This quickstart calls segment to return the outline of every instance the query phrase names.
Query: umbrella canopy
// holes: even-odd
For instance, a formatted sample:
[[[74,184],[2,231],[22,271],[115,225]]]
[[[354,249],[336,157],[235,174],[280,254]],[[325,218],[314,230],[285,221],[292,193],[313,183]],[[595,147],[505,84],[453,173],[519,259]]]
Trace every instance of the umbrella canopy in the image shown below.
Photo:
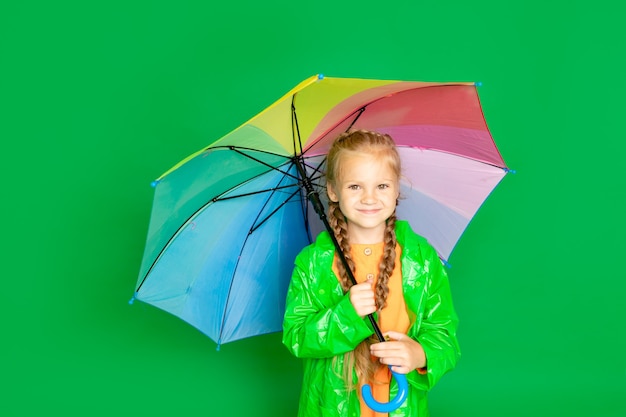
[[[177,164],[153,183],[156,187],[146,246],[134,297],[167,311],[190,323],[219,344],[247,337],[281,330],[286,292],[295,257],[325,227],[308,201],[304,183],[308,183],[325,199],[325,155],[335,137],[350,129],[367,129],[389,134],[397,143],[403,166],[400,203],[397,209],[397,218],[409,220],[415,231],[428,239],[445,263],[474,214],[508,170],[486,126],[475,85],[471,83],[445,83],[355,79],[314,76],[304,81],[262,112],[235,130]]]

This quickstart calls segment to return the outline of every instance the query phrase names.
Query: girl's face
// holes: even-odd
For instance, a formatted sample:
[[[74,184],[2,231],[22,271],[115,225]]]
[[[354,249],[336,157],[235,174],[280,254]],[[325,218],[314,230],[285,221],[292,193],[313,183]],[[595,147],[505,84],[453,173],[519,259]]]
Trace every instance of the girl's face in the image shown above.
[[[382,241],[387,220],[394,212],[399,194],[399,182],[396,175],[384,158],[378,158],[374,155],[359,153],[347,153],[342,155],[341,166],[341,172],[334,185],[329,183],[326,185],[330,200],[338,203],[347,220],[349,237],[351,243],[377,243]]]

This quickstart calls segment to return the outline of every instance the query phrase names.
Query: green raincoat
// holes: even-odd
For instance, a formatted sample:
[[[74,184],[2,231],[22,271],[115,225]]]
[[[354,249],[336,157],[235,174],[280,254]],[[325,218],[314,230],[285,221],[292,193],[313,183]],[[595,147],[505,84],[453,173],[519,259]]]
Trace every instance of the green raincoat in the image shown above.
[[[295,356],[304,359],[304,375],[298,417],[358,417],[360,413],[359,399],[355,391],[347,395],[342,375],[344,353],[352,350],[362,341],[374,333],[369,320],[359,317],[332,270],[335,249],[328,232],[322,232],[314,243],[305,248],[297,257],[287,296],[286,308],[283,326],[283,343]],[[407,374],[409,389],[408,397],[401,407],[389,415],[419,417],[428,416],[426,392],[447,372],[453,369],[460,355],[456,334],[457,317],[453,307],[447,275],[435,250],[424,239],[413,232],[406,221],[396,221],[396,238],[402,249],[401,260],[404,296],[411,322],[408,335],[422,345],[427,357],[427,373],[423,375],[414,370]],[[390,388],[390,398],[394,398],[398,389],[393,379]]]

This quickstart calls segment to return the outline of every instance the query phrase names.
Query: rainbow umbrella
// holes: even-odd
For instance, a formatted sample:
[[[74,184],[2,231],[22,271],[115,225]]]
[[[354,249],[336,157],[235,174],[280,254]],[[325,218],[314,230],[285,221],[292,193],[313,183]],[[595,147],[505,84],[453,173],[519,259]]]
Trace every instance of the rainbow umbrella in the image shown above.
[[[324,77],[317,75],[302,82],[262,112],[230,133],[185,159],[154,181],[155,192],[146,245],[134,297],[177,316],[199,329],[219,344],[281,330],[286,293],[296,255],[328,226],[325,216],[325,155],[335,136],[350,129],[368,129],[390,134],[397,142],[403,165],[400,203],[397,209],[398,218],[408,220],[416,232],[428,239],[445,263],[475,213],[508,170],[486,125],[474,83],[412,82]],[[366,391],[363,396],[372,401],[371,407],[384,413],[400,405],[406,393],[406,378],[395,374],[400,393],[388,404],[377,404]],[[380,340],[384,340],[371,315],[370,320]]]
[[[445,262],[473,216],[504,175],[509,172],[489,132],[481,109],[476,86],[472,83],[413,82],[323,77],[319,75],[305,80],[259,114],[230,133],[181,161],[153,182],[155,192],[146,245],[134,297],[182,318],[220,344],[252,336],[281,330],[285,297],[296,254],[324,228],[323,221],[315,214],[305,186],[309,184],[325,204],[324,166],[326,153],[333,139],[347,129],[368,129],[390,134],[398,144],[403,166],[400,203],[397,209],[398,218],[408,220],[417,233],[427,238]]]

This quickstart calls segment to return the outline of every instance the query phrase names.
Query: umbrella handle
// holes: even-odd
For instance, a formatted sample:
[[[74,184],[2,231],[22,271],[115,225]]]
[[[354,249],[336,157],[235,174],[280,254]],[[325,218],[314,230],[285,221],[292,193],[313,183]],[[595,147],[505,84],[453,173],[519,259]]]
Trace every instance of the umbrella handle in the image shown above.
[[[372,395],[371,387],[367,384],[362,387],[362,396],[364,401],[368,407],[376,412],[383,413],[388,413],[397,409],[406,399],[408,392],[408,384],[405,374],[399,374],[392,371],[392,375],[395,379],[398,386],[398,391],[395,397],[387,403],[381,403],[374,399]]]

